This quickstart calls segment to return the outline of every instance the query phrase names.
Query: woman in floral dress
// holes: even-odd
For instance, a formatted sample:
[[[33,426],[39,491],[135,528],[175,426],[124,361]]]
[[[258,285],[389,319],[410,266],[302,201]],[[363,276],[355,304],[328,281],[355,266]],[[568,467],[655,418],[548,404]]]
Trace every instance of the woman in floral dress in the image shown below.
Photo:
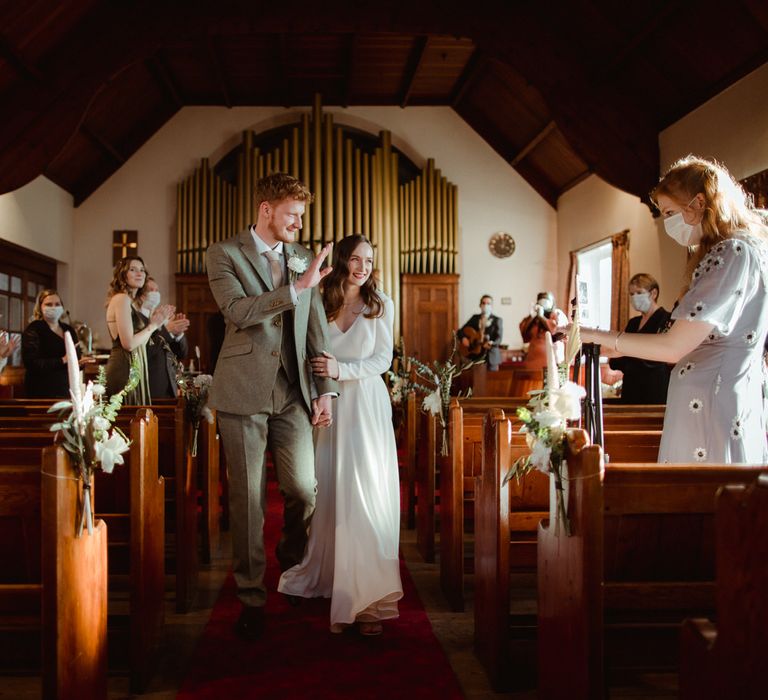
[[[763,393],[765,374],[762,351],[768,328],[768,230],[750,200],[722,165],[690,156],[674,164],[653,192],[653,198],[664,218],[665,231],[680,244],[692,248],[690,285],[671,317],[677,321],[665,335],[647,336],[581,329],[583,341],[600,343],[609,355],[628,355],[649,360],[675,362],[669,389],[658,462],[768,463],[768,448],[766,442],[766,416]]]

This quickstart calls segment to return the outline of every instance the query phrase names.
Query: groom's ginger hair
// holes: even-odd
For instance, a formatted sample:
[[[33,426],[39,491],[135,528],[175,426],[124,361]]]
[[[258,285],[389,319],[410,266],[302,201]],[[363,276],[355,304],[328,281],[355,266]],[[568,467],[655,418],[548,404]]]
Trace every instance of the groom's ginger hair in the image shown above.
[[[262,202],[277,203],[289,199],[294,199],[311,204],[313,200],[313,195],[307,187],[298,179],[285,173],[275,172],[259,179],[254,186],[254,206],[257,213]]]

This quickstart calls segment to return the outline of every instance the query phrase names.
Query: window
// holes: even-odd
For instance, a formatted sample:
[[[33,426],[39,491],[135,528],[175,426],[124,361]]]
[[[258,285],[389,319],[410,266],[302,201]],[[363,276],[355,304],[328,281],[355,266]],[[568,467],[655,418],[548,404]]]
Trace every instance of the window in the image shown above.
[[[16,245],[0,240],[0,330],[7,331],[13,335],[19,336],[31,320],[37,294],[44,289],[56,287],[56,261]],[[10,359],[11,366],[21,365],[21,354],[18,350]]]
[[[589,326],[607,330],[611,329],[612,268],[612,244],[609,240],[581,250],[577,254],[577,291],[580,308],[581,319],[585,326]]]

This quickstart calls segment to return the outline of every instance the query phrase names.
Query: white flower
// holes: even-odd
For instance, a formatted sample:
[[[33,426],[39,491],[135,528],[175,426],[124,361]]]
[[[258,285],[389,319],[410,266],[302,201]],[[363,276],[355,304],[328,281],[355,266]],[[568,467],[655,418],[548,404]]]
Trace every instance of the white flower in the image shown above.
[[[422,409],[433,415],[437,415],[441,413],[442,405],[442,401],[439,387],[434,391],[427,395],[423,400],[422,405]]]
[[[98,397],[104,395],[106,390],[104,386],[100,384],[93,384],[92,391],[94,397]]]
[[[550,473],[551,447],[545,445],[542,440],[537,440],[533,443],[531,454],[529,458],[530,463],[538,470],[546,473]]]
[[[288,258],[287,265],[288,269],[298,274],[305,272],[308,266],[307,261],[297,256],[291,256]]]
[[[195,377],[193,381],[194,386],[200,388],[206,388],[210,387],[213,381],[213,376],[206,374],[202,374]]]
[[[533,419],[542,427],[553,429],[562,425],[564,420],[563,416],[558,412],[552,409],[543,409],[545,410],[538,411],[533,414]]]
[[[742,419],[738,416],[732,420],[731,437],[734,439],[741,439],[743,434],[742,429]]]
[[[201,416],[210,424],[214,424],[214,417],[212,412],[207,406],[203,406],[201,413]]]
[[[689,403],[689,408],[691,412],[696,413],[700,413],[702,409],[703,405],[703,401],[697,398],[693,398]]]
[[[94,427],[98,430],[108,430],[110,426],[110,422],[105,418],[101,416],[95,416],[93,419],[93,423]]]
[[[115,464],[124,464],[122,454],[129,449],[129,445],[122,436],[118,432],[114,431],[111,435],[96,443],[95,447],[96,459],[99,461],[104,472],[108,473],[112,472]]]
[[[564,420],[577,420],[581,415],[581,400],[586,394],[585,389],[581,386],[573,382],[567,381],[560,389],[550,392],[550,397],[549,401],[551,409],[561,415]]]
[[[757,331],[753,330],[754,331],[749,332],[743,336],[745,343],[750,344],[754,343],[757,337]]]
[[[694,459],[697,461],[702,462],[706,460],[707,454],[707,450],[703,447],[697,447],[694,451]]]

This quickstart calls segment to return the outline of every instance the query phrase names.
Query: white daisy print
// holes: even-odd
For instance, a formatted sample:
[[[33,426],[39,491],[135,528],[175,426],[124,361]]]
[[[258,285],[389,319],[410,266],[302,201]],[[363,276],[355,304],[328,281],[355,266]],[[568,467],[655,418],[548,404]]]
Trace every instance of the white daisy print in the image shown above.
[[[733,419],[732,423],[732,427],[730,432],[732,439],[741,439],[743,432],[743,427],[741,418],[738,416]]]
[[[753,344],[755,341],[757,337],[757,332],[753,330],[753,331],[746,333],[743,337],[745,343],[749,344]]]
[[[715,268],[723,267],[721,266],[724,264],[724,260],[722,256],[715,256],[711,262],[711,265]]]
[[[706,460],[707,454],[707,450],[703,447],[697,447],[694,451],[694,460],[701,462]]]
[[[736,255],[742,255],[744,250],[743,244],[739,243],[735,243],[737,244],[734,247],[734,251]]]
[[[693,398],[689,403],[689,408],[692,413],[700,413],[702,409],[703,405],[703,401],[697,398]]]
[[[686,374],[692,371],[696,366],[694,362],[689,362],[679,369],[679,376],[682,377]]]

